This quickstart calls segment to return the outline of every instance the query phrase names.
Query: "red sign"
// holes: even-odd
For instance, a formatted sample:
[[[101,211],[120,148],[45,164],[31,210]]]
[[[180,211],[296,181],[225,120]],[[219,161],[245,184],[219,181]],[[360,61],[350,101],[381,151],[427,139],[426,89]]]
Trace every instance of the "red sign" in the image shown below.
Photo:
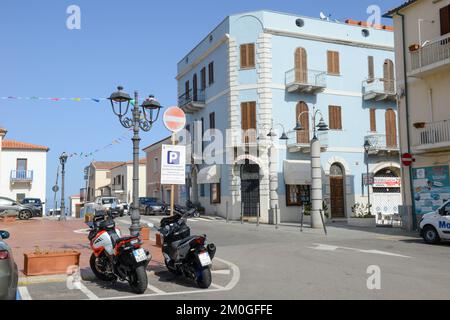
[[[386,188],[397,188],[401,187],[401,178],[395,177],[375,177],[374,180],[373,187]]]
[[[409,153],[406,153],[402,155],[402,159],[401,159],[404,166],[411,166],[414,161],[414,160],[413,156]]]
[[[184,111],[178,107],[169,107],[165,112],[163,118],[164,125],[165,125],[167,129],[175,133],[181,130],[185,127],[186,121],[186,117]]]

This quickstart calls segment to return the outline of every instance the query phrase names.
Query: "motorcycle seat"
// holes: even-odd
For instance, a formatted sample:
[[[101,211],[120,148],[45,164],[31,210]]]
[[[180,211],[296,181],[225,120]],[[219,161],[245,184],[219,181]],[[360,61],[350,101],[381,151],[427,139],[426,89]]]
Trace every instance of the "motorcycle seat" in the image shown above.
[[[128,241],[136,238],[138,237],[132,236],[124,236],[126,237],[117,238],[115,241],[115,243],[119,243],[123,241]]]
[[[176,249],[183,244],[187,242],[189,242],[194,239],[198,237],[196,236],[190,236],[189,237],[176,241],[172,242],[172,244],[171,245],[173,249]]]

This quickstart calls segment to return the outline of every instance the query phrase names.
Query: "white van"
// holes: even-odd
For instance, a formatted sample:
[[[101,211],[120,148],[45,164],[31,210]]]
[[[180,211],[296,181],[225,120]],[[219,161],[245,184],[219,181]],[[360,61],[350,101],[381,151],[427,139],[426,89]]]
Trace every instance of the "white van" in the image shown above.
[[[424,239],[426,243],[432,244],[436,244],[443,240],[450,240],[450,200],[435,211],[425,214],[420,221],[419,225],[420,235]]]

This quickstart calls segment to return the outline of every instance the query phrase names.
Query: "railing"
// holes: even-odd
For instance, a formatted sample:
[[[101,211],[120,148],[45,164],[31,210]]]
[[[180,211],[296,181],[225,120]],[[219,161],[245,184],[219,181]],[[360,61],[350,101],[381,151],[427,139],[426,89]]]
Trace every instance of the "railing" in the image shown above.
[[[373,150],[395,150],[399,149],[398,144],[398,137],[393,138],[389,136],[388,138],[386,134],[371,134],[364,137],[364,141],[368,140],[371,146],[372,151]]]
[[[363,86],[364,92],[365,94],[373,92],[375,93],[390,94],[394,94],[396,93],[395,84],[395,80],[393,79],[378,78],[374,78],[372,79],[368,79],[363,82]]]
[[[285,73],[285,84],[288,85],[297,84],[308,85],[316,87],[326,87],[326,71],[308,70],[299,70],[295,68],[290,70]]]
[[[195,93],[192,88],[190,90],[182,95],[178,97],[178,103],[179,107],[183,107],[189,103],[194,102],[205,103],[205,90],[203,89],[197,89]]]
[[[427,145],[442,143],[446,143],[450,142],[450,120],[446,120],[442,121],[430,123],[427,123],[424,128],[419,129],[415,130],[415,137],[414,146]]]
[[[411,52],[411,67],[412,71],[439,62],[443,61],[450,58],[450,37],[448,34],[438,38],[425,43],[425,45],[415,51]]]
[[[12,170],[11,173],[10,177],[11,181],[16,182],[28,182],[33,181],[33,171],[31,170]]]
[[[314,135],[312,129],[309,133],[309,140],[307,135],[305,133],[305,138],[300,141],[298,140],[297,131],[291,131],[287,132],[288,139],[287,144],[289,146],[299,146],[308,147],[310,146],[310,142]],[[319,139],[322,148],[328,148],[329,143],[328,136],[328,131],[324,131],[324,132],[317,131],[316,134],[318,139]]]

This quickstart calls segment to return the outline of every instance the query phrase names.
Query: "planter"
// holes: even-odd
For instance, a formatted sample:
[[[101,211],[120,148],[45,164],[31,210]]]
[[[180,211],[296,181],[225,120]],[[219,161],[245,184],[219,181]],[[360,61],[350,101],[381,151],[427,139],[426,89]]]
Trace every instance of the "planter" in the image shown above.
[[[416,51],[420,49],[420,45],[418,44],[413,44],[409,46],[409,51],[412,52]]]
[[[160,233],[156,233],[155,237],[156,239],[156,246],[161,247],[162,247],[162,237]]]
[[[68,267],[75,265],[79,265],[80,256],[80,252],[74,251],[68,252],[59,252],[44,254],[28,253],[24,253],[24,274],[28,276],[44,275],[61,274],[66,274]]]
[[[376,227],[376,219],[375,217],[371,218],[359,218],[350,217],[347,221],[349,226],[362,227],[368,228],[372,227]]]
[[[148,227],[142,227],[141,230],[140,235],[142,240],[149,240],[150,238],[150,228]]]
[[[417,122],[412,125],[417,129],[421,129],[425,128],[426,124],[425,122]]]

